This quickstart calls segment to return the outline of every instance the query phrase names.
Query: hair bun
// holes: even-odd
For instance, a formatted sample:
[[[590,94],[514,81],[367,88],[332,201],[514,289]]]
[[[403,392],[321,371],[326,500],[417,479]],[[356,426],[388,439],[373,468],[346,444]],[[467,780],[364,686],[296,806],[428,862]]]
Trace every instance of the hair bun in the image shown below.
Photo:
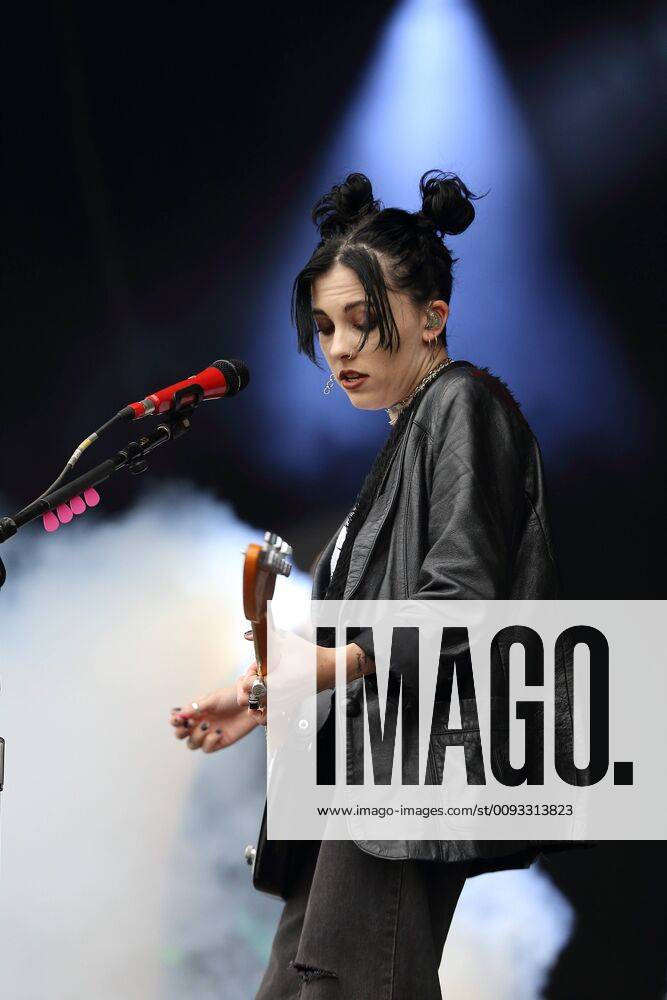
[[[366,216],[378,212],[382,206],[373,196],[372,185],[368,177],[361,173],[350,173],[342,184],[334,185],[329,192],[319,199],[312,211],[312,218],[323,239],[345,232],[354,224]]]
[[[450,172],[446,173],[438,170],[429,170],[420,179],[420,192],[422,200],[421,214],[432,223],[438,233],[456,235],[462,233],[474,220],[475,210],[472,200],[477,198],[456,174]]]

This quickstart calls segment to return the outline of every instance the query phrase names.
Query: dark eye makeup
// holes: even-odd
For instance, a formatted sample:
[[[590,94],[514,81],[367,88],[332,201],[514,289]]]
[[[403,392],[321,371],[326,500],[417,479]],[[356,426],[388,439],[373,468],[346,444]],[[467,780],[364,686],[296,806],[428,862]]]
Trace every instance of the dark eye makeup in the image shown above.
[[[377,320],[375,315],[371,313],[370,315],[364,318],[361,322],[352,324],[361,333],[368,333],[377,327]],[[323,321],[318,317],[316,321],[318,332],[323,335],[331,335],[334,331],[334,325]]]

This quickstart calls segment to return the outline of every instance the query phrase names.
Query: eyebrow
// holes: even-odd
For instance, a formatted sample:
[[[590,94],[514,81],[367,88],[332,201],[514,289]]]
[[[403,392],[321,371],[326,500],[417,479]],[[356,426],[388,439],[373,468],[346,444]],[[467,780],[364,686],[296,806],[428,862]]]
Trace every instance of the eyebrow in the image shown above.
[[[357,307],[361,305],[366,305],[366,299],[362,299],[346,304],[343,311],[346,313]],[[327,316],[326,312],[324,310],[314,307],[312,311],[314,315]]]

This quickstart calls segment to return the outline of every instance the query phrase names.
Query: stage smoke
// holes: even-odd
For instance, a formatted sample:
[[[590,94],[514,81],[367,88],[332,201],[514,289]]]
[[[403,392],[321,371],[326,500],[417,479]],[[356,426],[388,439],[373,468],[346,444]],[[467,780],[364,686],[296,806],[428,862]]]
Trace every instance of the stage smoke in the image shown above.
[[[182,1000],[248,1000],[261,977],[281,905],[253,891],[242,849],[256,838],[264,797],[264,734],[258,731],[232,749],[206,757],[176,742],[167,721],[170,709],[235,678],[252,660],[250,644],[241,637],[245,627],[240,589],[243,549],[249,541],[260,541],[265,527],[281,532],[279,523],[255,528],[242,523],[228,506],[182,485],[149,497],[129,515],[105,520],[92,511],[50,536],[31,526],[5,546],[9,577],[0,599],[0,733],[7,741],[0,881],[0,994],[23,1000],[43,995],[45,982],[52,1000]],[[571,918],[555,889],[535,870],[483,877],[469,881],[456,914],[445,958],[450,993],[458,998],[538,997],[539,984],[567,935]],[[310,580],[297,570],[277,582],[275,615],[281,627],[297,629],[309,610]],[[496,970],[497,981],[490,986],[489,968]]]

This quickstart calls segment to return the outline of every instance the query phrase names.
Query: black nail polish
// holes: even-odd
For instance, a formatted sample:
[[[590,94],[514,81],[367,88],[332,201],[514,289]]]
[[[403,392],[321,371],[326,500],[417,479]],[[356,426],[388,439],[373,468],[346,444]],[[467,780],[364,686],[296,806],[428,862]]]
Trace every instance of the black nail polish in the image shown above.
[[[181,707],[179,705],[178,707],[172,708],[173,713],[174,712],[178,712],[181,711]]]
[[[204,721],[201,725],[201,729],[202,731],[206,731],[209,727],[209,724],[205,722]]]
[[[218,735],[222,735],[222,731],[220,728],[216,728],[215,732],[217,736]]]

